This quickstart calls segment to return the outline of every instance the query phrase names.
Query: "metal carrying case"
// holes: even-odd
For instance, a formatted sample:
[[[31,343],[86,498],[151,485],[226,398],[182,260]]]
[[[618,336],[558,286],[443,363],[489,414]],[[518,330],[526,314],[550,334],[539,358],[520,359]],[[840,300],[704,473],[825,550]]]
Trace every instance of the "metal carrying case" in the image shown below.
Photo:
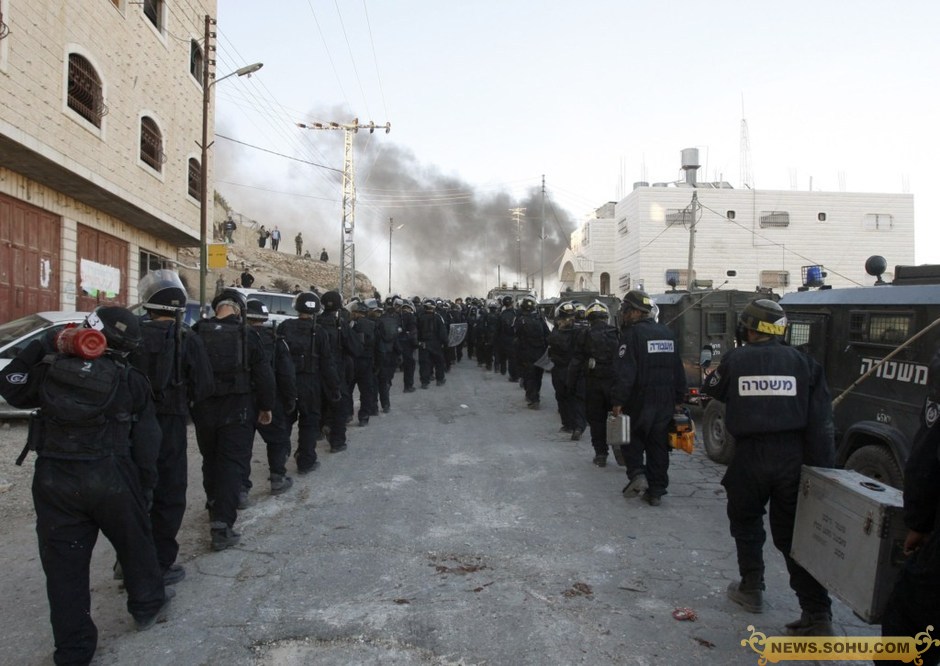
[[[630,420],[629,416],[623,414],[615,417],[612,413],[608,413],[606,425],[606,439],[607,443],[611,448],[615,459],[619,466],[626,466],[620,447],[621,445],[630,443]]]
[[[904,560],[903,543],[908,531],[903,522],[903,497],[901,491],[873,480],[854,471],[803,466],[802,470],[791,553],[792,557],[833,594],[845,603],[865,622],[877,624]]]

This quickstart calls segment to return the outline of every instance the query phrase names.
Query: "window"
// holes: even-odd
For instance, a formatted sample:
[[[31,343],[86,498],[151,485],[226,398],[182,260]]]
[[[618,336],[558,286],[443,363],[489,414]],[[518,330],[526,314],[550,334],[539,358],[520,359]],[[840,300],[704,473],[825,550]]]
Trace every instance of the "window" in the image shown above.
[[[629,291],[631,288],[631,273],[620,274],[619,281],[619,285],[620,291]]]
[[[819,212],[817,215],[817,220],[820,222],[825,222],[827,219],[827,214],[824,212]]]
[[[194,79],[201,85],[203,84],[204,57],[202,48],[196,40],[191,40],[190,68],[190,72]]]
[[[849,323],[849,342],[876,344],[896,346],[904,342],[909,337],[913,324],[913,313],[906,313],[851,312]]]
[[[736,217],[736,211],[732,210],[728,210],[727,212],[726,210],[726,218],[729,220],[734,220]]]
[[[811,324],[804,322],[791,322],[788,327],[787,334],[789,344],[794,347],[798,347],[810,343]]]
[[[164,0],[143,0],[143,10],[144,14],[157,30],[162,32],[164,23],[163,17],[164,5]]]
[[[96,127],[100,128],[102,117],[107,114],[107,108],[104,103],[101,80],[97,73],[88,60],[79,54],[69,53],[67,103],[70,108]]]
[[[863,219],[863,227],[865,230],[876,231],[885,231],[893,229],[893,216],[889,214],[866,214]]]
[[[760,215],[760,228],[783,228],[788,227],[790,222],[789,213],[786,211],[762,211]]]
[[[627,218],[623,218],[618,221],[618,232],[622,235],[628,234],[629,230],[627,220]]]
[[[581,244],[582,246],[586,246],[590,244],[590,224],[586,223],[583,228]]]
[[[665,216],[665,222],[666,226],[672,226],[676,224],[686,225],[690,225],[694,222],[692,210],[687,208],[685,209],[667,209]]]
[[[675,288],[688,288],[688,269],[667,269],[665,273],[665,282],[666,284]],[[694,270],[693,272],[693,280],[694,278]]]
[[[190,197],[201,201],[201,166],[199,161],[193,157],[188,160],[188,193]]]
[[[165,156],[163,150],[163,144],[162,133],[154,120],[149,117],[145,116],[141,118],[140,131],[140,160],[158,172],[162,172],[162,166],[165,161]]]
[[[173,266],[166,257],[141,249],[139,252],[139,268],[140,278],[144,277],[148,272],[166,268],[173,268]]]
[[[610,295],[610,276],[608,272],[603,272],[600,276],[600,293],[604,295]]]
[[[706,335],[711,336],[717,336],[724,335],[728,329],[728,313],[724,312],[708,312],[706,320]]]
[[[789,284],[789,275],[788,271],[772,270],[764,270],[760,272],[760,286],[763,288],[786,288]]]

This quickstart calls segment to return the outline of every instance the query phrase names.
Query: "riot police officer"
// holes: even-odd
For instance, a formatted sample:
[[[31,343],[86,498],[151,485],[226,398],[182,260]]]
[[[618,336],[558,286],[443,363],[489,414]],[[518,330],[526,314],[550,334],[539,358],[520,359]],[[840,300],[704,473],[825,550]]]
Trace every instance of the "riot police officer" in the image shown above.
[[[277,495],[286,492],[293,484],[293,480],[287,476],[286,464],[291,448],[291,420],[295,413],[297,402],[297,379],[289,347],[283,338],[268,324],[269,314],[267,306],[259,299],[249,299],[246,304],[247,310],[247,321],[253,333],[259,337],[266,361],[274,373],[276,388],[276,398],[273,405],[271,422],[267,424],[257,424],[256,429],[265,443],[269,470],[270,494]],[[245,489],[251,489],[250,481],[246,479],[244,485]]]
[[[377,371],[376,379],[380,403],[383,413],[388,413],[390,409],[390,390],[400,354],[399,337],[401,329],[401,317],[395,312],[394,299],[390,297],[386,300],[384,310],[376,321],[377,349],[376,353]]]
[[[360,354],[358,337],[352,335],[348,323],[343,315],[342,297],[337,291],[329,291],[324,293],[321,299],[323,314],[320,320],[322,330],[328,341],[329,351],[338,375],[339,383],[336,394],[327,394],[328,406],[326,418],[329,434],[330,451],[336,453],[347,449],[346,426],[353,413],[353,404],[351,391],[354,375],[354,358]],[[324,392],[329,391],[330,387],[324,386]]]
[[[607,415],[613,404],[611,394],[614,377],[614,362],[617,356],[619,345],[618,330],[609,323],[609,310],[605,304],[595,301],[585,309],[585,318],[590,324],[590,328],[580,330],[576,335],[571,361],[568,368],[566,386],[576,387],[583,377],[585,389],[585,416],[590,429],[591,440],[594,451],[593,463],[601,468],[607,465],[608,451],[606,432]]]
[[[270,424],[276,395],[274,373],[266,359],[259,338],[249,334],[245,322],[246,304],[241,292],[225,288],[212,301],[215,317],[195,323],[193,329],[203,338],[213,370],[214,390],[210,397],[194,405],[193,417],[198,445],[203,458],[203,481],[210,517],[211,549],[219,551],[238,544],[240,536],[233,528],[237,515],[237,508],[244,479],[249,475],[255,422],[264,425]]]
[[[184,568],[175,562],[180,548],[176,538],[185,513],[188,478],[187,443],[187,420],[190,404],[201,401],[210,395],[213,389],[212,369],[202,340],[182,321],[188,295],[176,273],[165,269],[149,271],[138,285],[146,315],[141,322],[142,343],[130,357],[133,364],[149,377],[162,437],[157,464],[157,483],[150,512],[153,536],[159,562],[167,585],[177,582],[185,576]]]
[[[418,316],[417,327],[417,334],[419,353],[419,372],[422,389],[427,389],[433,373],[437,386],[442,386],[445,382],[445,361],[444,352],[448,339],[447,327],[443,319],[436,311],[436,305],[435,301],[428,299],[423,302],[423,312]]]
[[[298,423],[298,442],[295,456],[298,473],[302,475],[308,474],[319,467],[316,450],[316,441],[322,422],[322,400],[324,394],[333,402],[339,401],[341,383],[327,335],[319,325],[316,318],[322,309],[320,298],[314,292],[302,292],[295,297],[294,308],[298,313],[298,318],[285,320],[278,326],[278,333],[286,342],[293,362],[297,392],[296,410],[292,411],[290,423]]]
[[[513,327],[515,335],[519,373],[523,380],[527,404],[530,409],[538,409],[540,402],[540,393],[544,371],[536,362],[544,355],[547,349],[548,327],[538,310],[536,300],[530,296],[525,296],[520,303],[520,314],[514,319]]]
[[[615,363],[615,381],[611,392],[612,412],[616,417],[625,412],[630,418],[630,443],[621,446],[629,482],[623,491],[626,496],[643,493],[643,499],[652,506],[659,506],[668,486],[669,440],[669,424],[676,411],[680,409],[687,391],[686,377],[677,345],[670,329],[652,319],[653,301],[642,290],[631,290],[625,294],[621,306],[621,344]]]
[[[765,539],[764,522],[765,506],[770,503],[770,526],[774,543],[784,557],[789,572],[791,588],[796,592],[802,612],[800,619],[786,625],[789,635],[832,635],[831,604],[827,590],[790,556],[802,464],[831,467],[834,461],[834,440],[830,394],[822,367],[809,356],[783,343],[787,322],[783,308],[771,299],[759,299],[746,306],[738,320],[738,337],[747,343],[724,353],[720,366],[705,378],[704,392],[725,404],[725,426],[736,442],[735,452],[722,481],[727,493],[730,531],[736,543],[740,580],[730,583],[726,594],[733,601],[752,613],[763,611],[764,565],[762,550]],[[747,378],[765,378],[769,376],[782,379],[765,389],[749,389]]]
[[[518,382],[519,378],[516,359],[515,336],[513,324],[517,313],[513,305],[513,298],[507,294],[501,300],[502,307],[499,314],[494,344],[494,370],[504,375],[508,373],[510,382]]]
[[[378,415],[378,401],[374,373],[375,367],[376,339],[375,322],[368,317],[370,306],[365,302],[356,302],[350,307],[351,331],[358,339],[358,353],[354,358],[354,379],[350,389],[352,391],[357,385],[359,390],[360,407],[358,414],[358,422],[360,426],[368,425],[370,416]]]
[[[574,379],[576,384],[568,386],[568,369],[573,358],[577,331],[574,327],[575,306],[569,301],[559,303],[554,313],[555,327],[548,336],[548,353],[553,365],[551,372],[552,381],[562,425],[561,431],[571,434],[572,441],[579,441],[586,423],[584,415],[583,390],[583,381],[578,374]]]
[[[30,425],[30,445],[38,452],[32,486],[40,558],[45,576],[55,648],[55,663],[89,663],[96,651],[98,632],[90,614],[89,564],[100,529],[113,545],[123,569],[128,609],[139,630],[145,630],[164,617],[173,591],[165,586],[151,535],[147,505],[157,478],[156,463],[160,447],[160,433],[146,377],[127,363],[126,356],[141,343],[138,318],[122,307],[98,307],[84,324],[104,335],[65,354],[50,338],[33,341],[0,372],[0,394],[17,408],[40,408],[39,416]]]
[[[415,305],[410,301],[403,301],[400,306],[399,311],[401,322],[398,340],[402,361],[403,393],[410,393],[415,391],[414,382],[414,377],[416,365],[415,354],[417,347],[417,322]]]

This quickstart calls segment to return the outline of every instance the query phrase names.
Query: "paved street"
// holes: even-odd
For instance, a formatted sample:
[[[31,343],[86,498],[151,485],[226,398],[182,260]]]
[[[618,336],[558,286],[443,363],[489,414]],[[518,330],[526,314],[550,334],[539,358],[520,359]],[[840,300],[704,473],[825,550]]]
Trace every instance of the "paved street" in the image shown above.
[[[177,587],[168,622],[136,634],[117,582],[111,579],[112,550],[102,538],[95,552],[92,576],[93,613],[101,634],[95,664],[490,664],[755,664],[758,656],[740,645],[750,623],[766,635],[782,633],[782,625],[800,613],[784,576],[782,558],[768,545],[768,613],[750,616],[725,600],[724,588],[736,574],[733,543],[727,529],[720,468],[698,451],[672,454],[670,493],[658,509],[621,496],[625,472],[614,463],[602,470],[594,466],[587,434],[578,444],[560,432],[549,378],[544,381],[541,411],[526,410],[522,391],[503,377],[482,371],[465,359],[448,374],[446,385],[404,396],[396,374],[390,414],[374,418],[367,428],[350,427],[348,451],[332,455],[321,447],[322,466],[281,497],[268,497],[263,442],[255,440],[253,505],[239,516],[240,546],[221,553],[210,552],[196,446],[191,438],[189,510],[181,537],[181,558],[189,575]],[[0,587],[0,613],[5,620],[0,650],[4,664],[51,664],[52,639],[30,508],[0,527],[0,556],[5,565]],[[836,602],[836,628],[849,636],[877,633]],[[31,471],[28,465],[7,475],[14,488],[0,495],[0,504],[23,499]],[[3,456],[15,457],[26,430],[16,425],[1,432]],[[697,621],[677,621],[672,612],[681,606],[695,609]]]

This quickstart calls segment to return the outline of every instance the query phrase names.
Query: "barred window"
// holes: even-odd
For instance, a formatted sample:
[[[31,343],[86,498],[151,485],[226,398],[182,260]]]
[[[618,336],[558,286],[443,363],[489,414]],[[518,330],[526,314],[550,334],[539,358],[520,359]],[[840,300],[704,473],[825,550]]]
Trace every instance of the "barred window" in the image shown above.
[[[676,224],[687,225],[691,225],[694,221],[692,209],[687,208],[685,209],[667,209],[665,216],[665,222],[666,226],[672,226]]]
[[[101,79],[89,61],[79,54],[71,53],[69,56],[67,102],[70,108],[96,127],[100,128],[103,115],[107,114],[107,108],[104,103]]]
[[[162,32],[163,26],[163,18],[164,0],[143,0],[143,10],[144,14],[147,18],[158,30]]]
[[[203,84],[204,57],[201,45],[195,40],[191,40],[190,72],[194,79],[201,85]]]
[[[162,133],[154,120],[149,117],[145,116],[141,118],[140,133],[140,159],[149,166],[158,172],[162,172],[162,166],[165,161],[165,156],[163,150],[163,144]]]
[[[910,336],[913,325],[913,313],[888,313],[854,312],[850,314],[849,327],[849,342],[891,345],[896,346],[904,342]]]
[[[190,197],[201,201],[201,165],[199,161],[193,157],[188,160],[188,193]]]
[[[784,228],[789,226],[790,222],[789,212],[785,211],[762,211],[760,215],[760,228]]]
[[[760,286],[763,288],[786,288],[789,284],[789,271],[771,270],[765,270],[760,272]]]
[[[810,343],[811,333],[811,324],[803,322],[791,322],[788,327],[787,336],[789,344],[794,347],[798,347]]]
[[[728,313],[724,312],[708,312],[706,322],[706,334],[710,336],[724,335],[728,330]]]

